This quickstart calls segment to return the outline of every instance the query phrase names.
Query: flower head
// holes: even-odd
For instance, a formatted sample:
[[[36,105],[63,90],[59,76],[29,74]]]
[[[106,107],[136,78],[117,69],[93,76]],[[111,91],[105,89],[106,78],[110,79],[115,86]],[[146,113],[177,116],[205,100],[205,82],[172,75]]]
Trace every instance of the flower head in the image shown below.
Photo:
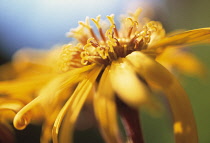
[[[181,33],[168,37],[160,22],[146,20],[140,21],[139,16],[142,10],[138,9],[135,13],[122,17],[120,23],[120,28],[115,24],[114,15],[106,16],[110,24],[106,30],[101,24],[99,15],[96,19],[91,19],[96,26],[99,36],[94,32],[88,17],[85,22],[79,22],[79,27],[70,31],[68,35],[74,37],[78,42],[76,45],[70,44],[65,45],[61,48],[56,48],[50,51],[44,52],[39,52],[31,50],[23,50],[16,54],[13,64],[13,69],[16,73],[12,80],[4,81],[0,81],[0,92],[2,95],[0,99],[12,99],[7,101],[6,109],[15,111],[13,123],[16,129],[23,129],[32,121],[42,120],[43,124],[43,129],[42,142],[47,142],[52,138],[55,143],[72,141],[72,134],[79,114],[84,104],[90,101],[93,103],[94,111],[97,120],[102,134],[106,142],[110,143],[115,142],[123,142],[120,136],[120,130],[118,126],[117,119],[118,114],[123,118],[128,125],[127,135],[134,143],[139,141],[136,134],[132,135],[128,133],[132,128],[131,121],[128,117],[129,112],[125,113],[122,108],[128,111],[136,111],[144,105],[155,105],[152,99],[156,90],[162,91],[169,104],[172,117],[175,137],[176,142],[187,143],[187,142],[196,143],[198,142],[196,127],[190,103],[185,92],[179,83],[171,73],[163,66],[160,63],[172,64],[171,59],[161,58],[170,46],[179,49],[182,45],[204,42],[210,39],[210,28],[197,29]],[[15,103],[18,105],[15,109],[10,105]],[[139,130],[135,128],[134,132]],[[138,119],[138,116],[133,117]],[[4,109],[0,107],[0,110]]]

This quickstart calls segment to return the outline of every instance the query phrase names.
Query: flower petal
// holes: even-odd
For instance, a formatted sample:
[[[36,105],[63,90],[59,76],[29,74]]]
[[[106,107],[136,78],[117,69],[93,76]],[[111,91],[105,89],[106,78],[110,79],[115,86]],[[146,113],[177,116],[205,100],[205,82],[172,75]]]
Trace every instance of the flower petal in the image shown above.
[[[196,143],[198,142],[198,138],[197,134],[196,125],[191,107],[191,105],[186,93],[179,83],[170,72],[169,72],[162,66],[158,63],[152,59],[151,59],[142,53],[140,52],[134,52],[132,53],[126,57],[133,65],[136,69],[137,72],[142,76],[143,76],[148,83],[151,83],[157,87],[158,87],[164,92],[167,99],[170,105],[171,111],[173,116],[174,128],[174,132],[176,140],[177,143]]]
[[[94,85],[94,83],[102,68],[102,67],[95,66],[91,72],[87,75],[87,78],[80,82],[76,89],[72,95],[65,104],[63,108],[61,110],[55,121],[52,133],[54,143],[62,142],[63,143],[72,142],[72,136],[74,125],[81,109],[89,93]],[[60,137],[58,137],[58,132],[61,132],[59,133]]]
[[[132,68],[127,62],[123,62],[118,60],[119,61],[114,61],[111,66],[110,77],[111,83],[113,88],[120,98],[122,100],[127,104],[130,106],[137,108],[141,105],[146,102],[150,94],[148,88],[137,76],[136,72]]]
[[[142,73],[140,74],[143,78],[147,79],[151,79],[148,81],[151,83],[158,83],[158,87],[160,85],[167,88],[169,86],[170,86],[173,81],[173,78],[170,76],[165,76],[169,74],[169,73],[165,68],[161,66],[153,60],[151,59],[141,52],[134,52],[132,53],[125,58],[129,60],[134,67],[134,68],[138,73]]]
[[[13,119],[16,113],[25,105],[22,101],[14,99],[2,98],[0,98],[0,122],[4,121],[7,122],[12,122]]]
[[[0,84],[0,94],[5,94],[9,96],[10,97],[22,99],[22,100],[27,101],[31,100],[32,96],[34,96],[39,89],[43,86],[53,77],[55,77],[55,74],[50,74],[46,75],[46,74],[44,75],[36,75],[25,78],[20,78],[13,80],[5,81],[1,81]]]
[[[110,84],[109,74],[110,66],[107,66],[101,78],[98,88],[97,94],[95,95],[94,102],[94,108],[96,119],[97,119],[101,129],[102,134],[104,138],[107,143],[118,143],[119,141],[119,133],[117,119],[117,114],[115,102],[114,93],[112,88]]]
[[[29,123],[32,118],[38,117],[38,119],[41,117],[46,116],[50,116],[50,113],[54,110],[56,106],[61,106],[60,103],[68,97],[60,97],[61,93],[62,95],[66,95],[62,93],[67,89],[71,88],[73,86],[81,80],[83,76],[83,73],[89,70],[93,67],[91,66],[86,66],[86,67],[70,71],[57,76],[44,87],[43,87],[38,96],[38,97],[33,100],[21,109],[16,115],[13,122],[16,128],[21,130],[25,128]],[[41,110],[42,112],[39,111]]]
[[[170,46],[176,45],[191,44],[205,42],[208,40],[210,40],[210,28],[200,28],[202,29],[198,29],[187,31],[179,34],[173,35],[175,36],[166,37],[150,46],[150,48],[156,48]]]
[[[23,48],[17,51],[13,56],[13,60],[12,62],[13,66],[17,72],[27,71],[28,68],[31,71],[29,68],[33,68],[37,66],[38,66],[38,70],[51,70],[51,71],[58,67],[56,66],[61,50],[60,50],[61,48],[59,47],[54,47],[50,50],[40,50],[29,48]]]
[[[4,98],[6,99],[4,99],[0,98],[0,110],[10,110],[14,112],[16,112],[20,110],[24,105],[21,101],[9,99]]]
[[[158,55],[156,60],[169,70],[174,70],[172,69],[179,70],[177,71],[188,75],[197,75],[203,77],[205,76],[205,71],[206,73],[205,67],[196,57],[180,48],[178,49],[175,47],[171,47],[166,49],[165,48],[164,52],[159,55]]]

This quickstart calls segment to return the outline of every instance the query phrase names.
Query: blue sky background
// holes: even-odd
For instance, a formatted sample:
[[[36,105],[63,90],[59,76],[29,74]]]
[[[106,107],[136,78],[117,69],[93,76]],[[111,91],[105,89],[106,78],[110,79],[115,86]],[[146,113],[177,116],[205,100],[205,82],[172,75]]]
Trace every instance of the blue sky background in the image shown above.
[[[95,18],[98,14],[102,15],[102,19],[105,19],[105,15],[114,14],[117,16],[123,12],[124,13],[132,3],[139,1],[137,0],[87,0],[89,1],[83,0],[32,0],[28,1],[22,0],[0,0],[0,35],[1,53],[3,52],[5,56],[11,56],[12,53],[18,49],[23,47],[44,48],[49,48],[56,44],[69,42],[70,39],[65,36],[65,33],[69,31],[70,28],[74,28],[78,26],[78,21],[84,21],[86,16],[93,17]],[[153,5],[155,4],[153,1]]]

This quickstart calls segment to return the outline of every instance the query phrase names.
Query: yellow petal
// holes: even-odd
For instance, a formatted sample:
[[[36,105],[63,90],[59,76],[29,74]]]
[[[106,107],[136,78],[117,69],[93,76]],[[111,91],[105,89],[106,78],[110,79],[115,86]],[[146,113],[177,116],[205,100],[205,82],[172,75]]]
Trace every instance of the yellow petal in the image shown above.
[[[48,96],[48,100],[45,101],[45,106],[46,106],[43,111],[45,111],[45,119],[43,124],[42,125],[41,143],[51,142],[52,136],[52,129],[55,121],[62,107],[65,102],[70,96],[74,90],[75,86],[72,87],[68,85],[63,89],[59,91],[57,90],[56,94],[55,95],[51,94],[51,97]],[[84,77],[80,74],[79,74],[80,76],[79,78],[77,75],[71,76],[73,77],[78,79],[81,77]],[[47,91],[46,90],[45,94],[49,94],[51,92]],[[74,79],[72,78],[73,81]],[[75,80],[75,81],[77,81],[76,79]],[[74,85],[73,83],[72,85]],[[42,104],[44,104],[43,102]]]
[[[66,100],[64,99],[68,97],[62,97],[61,99],[60,95],[64,92],[63,91],[70,88],[80,81],[83,76],[82,72],[85,72],[91,68],[93,67],[91,66],[86,66],[86,67],[78,69],[73,70],[62,74],[58,76],[47,84],[45,87],[43,87],[38,96],[38,97],[33,100],[28,104],[21,109],[16,115],[13,122],[16,128],[21,130],[25,128],[29,123],[31,119],[36,117],[39,119],[40,117],[47,116],[53,111],[54,108],[60,104],[62,100]],[[42,112],[39,111],[41,110]]]
[[[174,130],[175,138],[177,143],[196,143],[198,142],[198,138],[197,134],[196,125],[191,107],[191,105],[186,93],[179,83],[170,72],[169,72],[162,66],[158,63],[152,59],[149,58],[145,55],[140,52],[134,52],[132,53],[126,57],[133,65],[138,73],[149,83],[152,82],[155,86],[160,88],[165,94],[167,100],[168,100],[171,110],[173,118],[174,126]]]
[[[45,75],[36,75],[25,78],[19,78],[14,80],[2,81],[0,83],[0,93],[4,95],[5,94],[9,96],[10,97],[17,98],[21,98],[25,101],[29,101],[37,92],[40,88],[46,84],[51,78],[55,76],[55,74],[47,74],[49,75],[43,74]]]
[[[52,135],[52,131],[53,125],[58,115],[58,114],[63,106],[63,104],[70,96],[72,94],[75,87],[75,83],[77,83],[83,79],[85,78],[86,74],[85,72],[88,71],[94,67],[92,65],[88,66],[84,66],[86,67],[76,69],[62,74],[62,75],[64,78],[59,79],[62,81],[56,80],[47,86],[49,87],[43,89],[39,96],[43,95],[51,95],[45,97],[47,98],[43,104],[46,106],[44,109],[46,113],[45,112],[46,119],[45,119],[42,127],[42,131],[41,142],[45,143],[46,142],[50,142]]]
[[[127,104],[130,106],[137,108],[141,105],[146,102],[148,97],[149,97],[149,92],[148,87],[146,87],[145,83],[142,82],[137,76],[136,72],[125,62],[113,62],[111,66],[110,77],[111,83],[113,88],[120,98],[122,100]]]
[[[12,63],[16,71],[20,72],[29,68],[34,65],[37,66],[39,66],[39,68],[49,69],[53,70],[51,69],[57,68],[56,66],[58,58],[60,54],[61,48],[54,48],[50,50],[40,50],[29,48],[25,48],[21,49],[14,54]]]
[[[210,40],[210,28],[200,28],[202,29],[198,29],[187,31],[179,34],[173,35],[175,36],[166,37],[150,46],[150,48],[156,48],[170,46],[176,45],[191,44],[205,42],[208,40]]]
[[[183,49],[178,49],[174,47],[172,47],[164,50],[164,52],[157,56],[156,60],[167,68],[167,69],[172,70],[174,69],[177,70],[182,73],[190,75],[194,75],[203,76],[205,75],[205,69],[203,65],[196,57],[189,53],[184,51],[181,50]]]
[[[63,143],[72,142],[72,137],[74,125],[81,109],[89,93],[94,85],[94,83],[96,79],[102,68],[102,67],[95,66],[91,72],[87,75],[87,78],[80,82],[76,89],[72,95],[65,104],[63,108],[61,110],[55,121],[52,133],[54,143],[62,142]],[[58,136],[59,133],[59,138]]]
[[[4,121],[5,119],[5,122],[11,122],[13,119],[15,115],[24,105],[24,103],[22,101],[14,99],[2,98],[0,98],[0,122]]]
[[[169,73],[164,67],[160,66],[153,60],[149,58],[144,54],[140,52],[134,52],[132,53],[125,58],[128,59],[136,69],[134,69],[138,71],[137,72],[145,73],[141,76],[146,79],[150,79],[150,82],[159,83],[157,84],[167,88],[173,82],[173,78],[169,76],[170,77],[165,76]]]
[[[116,108],[114,95],[113,90],[110,84],[109,73],[110,66],[107,66],[101,78],[98,88],[97,94],[95,95],[94,102],[94,108],[96,119],[97,119],[101,129],[102,134],[104,138],[107,143],[115,143],[119,142],[119,133],[117,119],[117,113]]]
[[[0,97],[0,110],[11,110],[15,112],[16,112],[21,109],[24,104],[20,101],[18,100],[8,99],[4,98],[6,99],[1,99]]]

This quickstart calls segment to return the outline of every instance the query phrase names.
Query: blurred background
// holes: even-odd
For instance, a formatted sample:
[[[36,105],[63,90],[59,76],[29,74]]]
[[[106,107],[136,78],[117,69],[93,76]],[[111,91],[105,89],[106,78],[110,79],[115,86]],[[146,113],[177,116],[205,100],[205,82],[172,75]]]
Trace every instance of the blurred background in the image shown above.
[[[183,29],[188,30],[210,26],[210,0],[87,0],[36,0],[32,1],[18,0],[19,1],[11,0],[0,0],[0,63],[2,64],[11,60],[12,55],[20,48],[29,47],[40,49],[49,49],[58,44],[64,44],[70,42],[72,39],[66,37],[66,33],[69,29],[77,27],[79,21],[84,21],[86,16],[95,18],[99,14],[101,15],[104,20],[106,15],[115,14],[117,16],[128,11],[133,11],[138,7],[143,8],[144,14],[162,22],[167,32],[170,32],[177,29]],[[200,143],[210,143],[210,90],[210,80],[209,75],[204,79],[200,79],[192,77],[183,77],[182,85],[183,85],[189,95],[194,111],[199,133]],[[153,117],[143,112],[142,120],[146,143],[173,143],[172,139],[173,137],[169,123],[168,117],[164,115],[161,117]],[[39,142],[39,136],[41,128],[36,126],[30,126],[23,131],[16,131],[17,138],[17,142],[25,143],[28,142]],[[93,143],[98,142],[102,142],[97,131],[93,130],[82,131],[75,133],[75,143],[89,142]],[[210,46],[203,44],[204,45],[194,46],[191,49],[194,54],[205,64],[208,70],[210,69]]]

